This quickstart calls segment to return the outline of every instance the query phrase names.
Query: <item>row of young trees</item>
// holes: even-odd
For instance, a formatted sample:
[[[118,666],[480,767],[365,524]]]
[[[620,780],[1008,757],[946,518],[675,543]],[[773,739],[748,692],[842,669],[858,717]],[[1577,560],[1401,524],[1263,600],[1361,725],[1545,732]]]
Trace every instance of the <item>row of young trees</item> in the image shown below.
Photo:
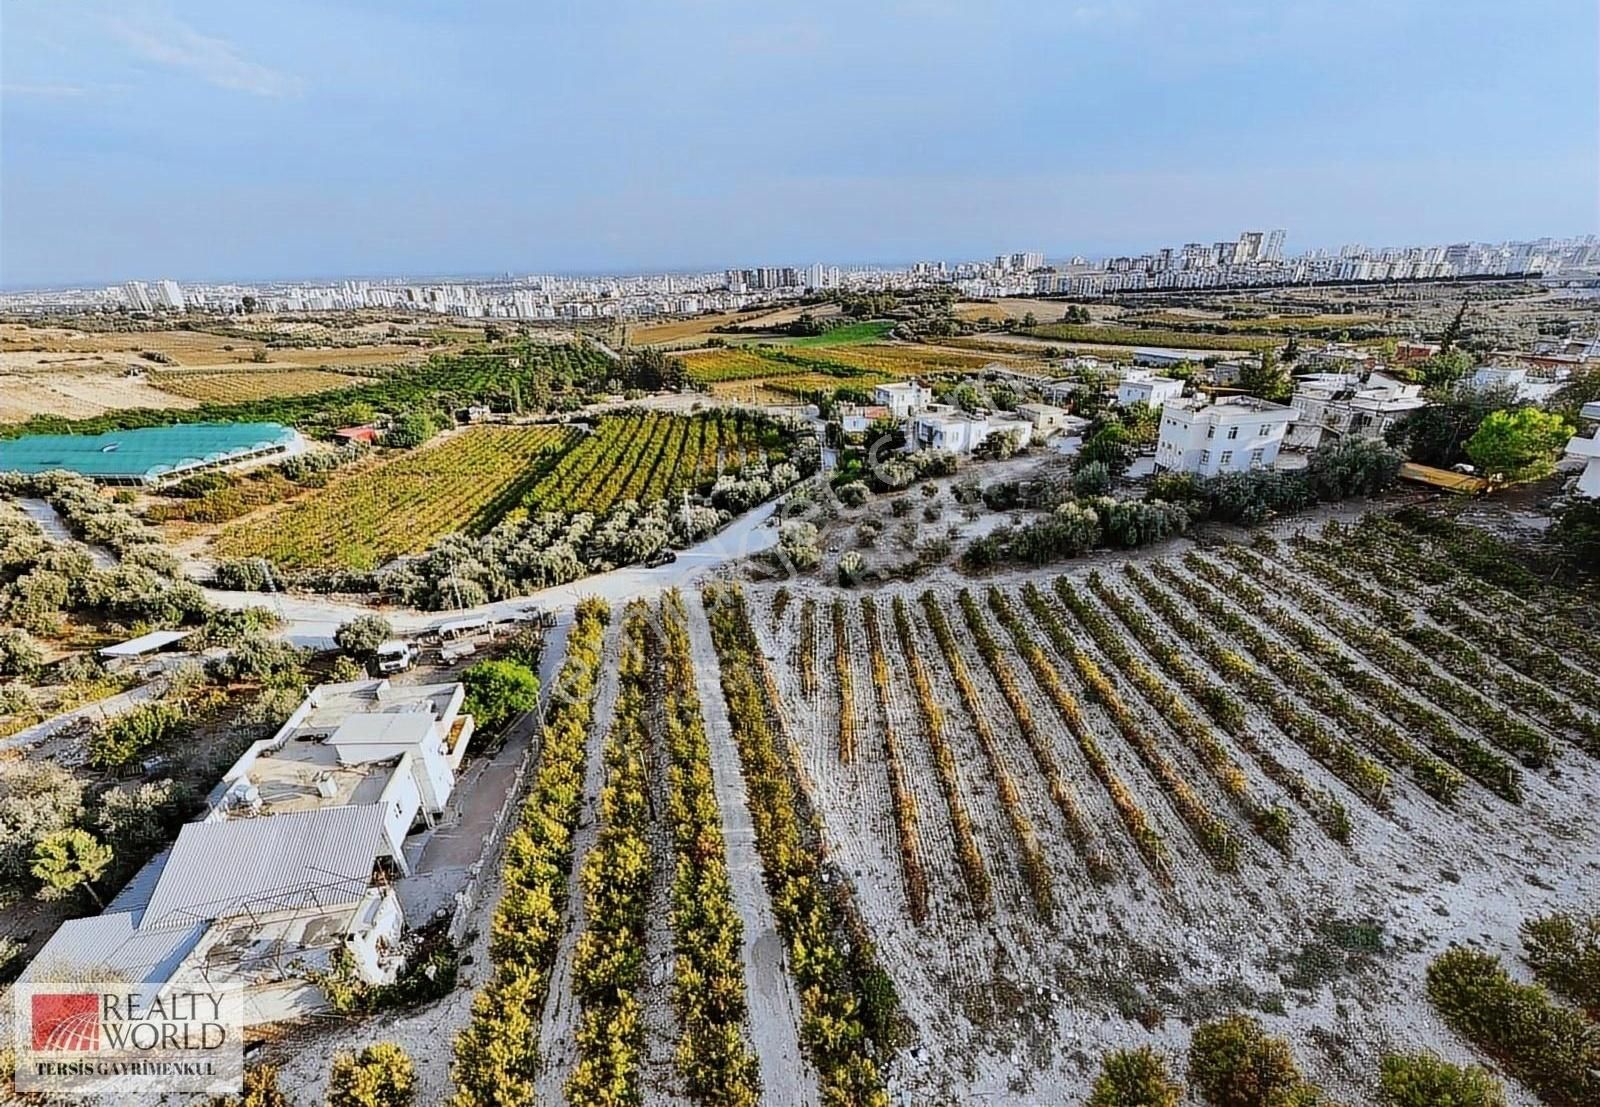
[[[721,817],[711,774],[710,749],[696,686],[683,598],[676,590],[663,597],[659,607],[662,659],[661,685],[664,691],[664,741],[667,757],[667,812],[676,858],[670,917],[677,960],[673,993],[681,1032],[675,1061],[689,1095],[698,1102],[716,1107],[754,1107],[760,1093],[759,1064],[744,1038],[747,1007],[742,957],[743,923],[733,903]]]
[[[516,825],[507,838],[502,869],[504,891],[490,923],[491,976],[474,1001],[471,1022],[457,1036],[452,1074],[457,1087],[452,1107],[519,1107],[536,1103],[539,1026],[555,955],[564,926],[562,916],[571,862],[571,839],[582,806],[585,753],[610,611],[602,600],[585,600],[578,605],[542,734],[534,779]]]
[[[585,925],[573,954],[573,990],[582,1012],[576,1034],[577,1061],[565,1087],[568,1104],[578,1107],[640,1103],[640,1065],[644,1028],[638,991],[644,976],[644,936],[653,865],[648,833],[649,805],[647,709],[651,687],[647,657],[655,645],[646,604],[637,601],[626,608],[622,630],[618,694],[603,751],[605,778],[599,798],[600,830],[580,869]]]
[[[891,986],[872,962],[870,945],[861,934],[844,941],[846,903],[831,898],[820,850],[821,829],[807,797],[799,787],[800,766],[782,726],[781,711],[759,675],[764,671],[763,655],[752,628],[743,592],[735,584],[707,587],[705,597],[734,741],[737,745],[764,875],[801,1003],[801,1040],[818,1072],[823,1102],[838,1107],[887,1107],[888,1101],[873,1054],[888,1044],[896,1006]]]
[[[926,919],[928,908],[928,888],[926,871],[922,862],[918,804],[912,790],[899,734],[893,718],[893,680],[888,668],[885,637],[879,623],[874,600],[870,597],[861,597],[861,612],[866,631],[872,684],[881,715],[880,730],[903,875],[911,919],[918,926]],[[967,828],[969,851],[964,861],[964,875],[986,894],[988,881],[970,831],[970,818],[963,818],[955,825]],[[982,901],[974,897],[974,906],[981,910]],[[956,790],[958,809],[961,801]]]

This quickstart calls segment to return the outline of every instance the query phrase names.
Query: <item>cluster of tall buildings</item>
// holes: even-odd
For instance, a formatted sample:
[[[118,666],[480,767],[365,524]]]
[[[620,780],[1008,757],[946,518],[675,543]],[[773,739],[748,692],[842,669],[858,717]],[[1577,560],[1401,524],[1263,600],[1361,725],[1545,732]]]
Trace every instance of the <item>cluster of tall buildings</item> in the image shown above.
[[[398,279],[186,285],[167,279],[151,282],[131,280],[121,286],[0,294],[0,310],[65,311],[92,308],[144,311],[334,311],[372,309],[452,316],[540,321],[646,317],[728,310],[830,290],[877,291],[951,284],[964,296],[988,298],[1022,295],[1099,296],[1146,289],[1199,289],[1339,282],[1541,274],[1546,277],[1600,269],[1600,237],[1589,235],[1576,238],[1378,248],[1351,243],[1335,251],[1313,250],[1294,256],[1285,254],[1285,230],[1248,230],[1231,240],[1187,243],[1137,255],[1118,255],[1092,260],[1079,256],[1048,263],[1043,251],[1004,252],[984,261],[927,260],[900,267],[811,264],[624,276],[534,275],[418,283]]]

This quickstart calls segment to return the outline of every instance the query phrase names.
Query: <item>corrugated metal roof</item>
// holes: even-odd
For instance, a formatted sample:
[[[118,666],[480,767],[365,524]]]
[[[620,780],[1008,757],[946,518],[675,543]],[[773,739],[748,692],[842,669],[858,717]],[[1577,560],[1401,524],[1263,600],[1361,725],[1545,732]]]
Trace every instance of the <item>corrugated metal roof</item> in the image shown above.
[[[159,983],[167,980],[200,939],[210,923],[203,921],[156,930],[138,929],[136,912],[116,912],[65,922],[18,978],[20,982],[68,982],[103,980],[109,975],[129,983]]]
[[[148,902],[171,854],[171,847],[167,847],[157,854],[138,871],[107,905],[105,913],[129,912],[142,913]]]
[[[363,804],[184,826],[152,894],[142,922],[143,927],[183,926],[196,919],[213,919],[243,912],[326,907],[358,901],[368,888],[382,833],[383,807]]]

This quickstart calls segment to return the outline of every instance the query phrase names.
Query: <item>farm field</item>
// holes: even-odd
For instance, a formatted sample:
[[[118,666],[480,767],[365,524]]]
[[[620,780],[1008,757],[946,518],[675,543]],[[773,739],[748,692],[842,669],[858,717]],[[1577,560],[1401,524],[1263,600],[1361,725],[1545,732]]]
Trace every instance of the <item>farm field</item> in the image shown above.
[[[710,483],[719,474],[766,457],[766,427],[743,413],[720,411],[684,417],[651,411],[610,416],[529,486],[521,502],[530,512],[602,512],[628,499],[642,504],[676,497]]]
[[[1472,1051],[1442,1026],[1423,994],[1426,966],[1453,943],[1514,957],[1521,920],[1549,909],[1582,910],[1600,871],[1600,828],[1588,814],[1600,782],[1600,697],[1591,675],[1600,653],[1591,611],[1453,533],[1371,516],[1359,525],[1063,573],[850,592],[796,583],[742,587],[754,696],[765,696],[819,823],[827,863],[851,882],[864,925],[915,1029],[915,1044],[884,1066],[890,1092],[909,1101],[1083,1102],[1104,1050],[1146,1043],[1179,1055],[1195,1023],[1243,1008],[1289,1039],[1309,1076],[1342,1103],[1373,1103],[1379,1055],[1388,1048],[1425,1048],[1464,1062]],[[1511,1103],[1535,1103],[1514,1087]]]
[[[1110,346],[1153,346],[1218,351],[1255,351],[1280,345],[1277,338],[1249,335],[1221,335],[1110,324],[1076,324],[1052,323],[1034,327],[1025,332],[1029,336],[1050,340]]]
[[[958,349],[937,345],[866,342],[805,349],[793,345],[768,348],[720,348],[679,354],[690,379],[714,388],[734,382],[748,382],[774,392],[797,396],[810,392],[845,387],[865,388],[883,381],[942,373],[974,372],[998,361],[1010,367],[1027,368],[1032,362],[1024,356]]]
[[[328,485],[268,515],[231,524],[216,537],[212,552],[225,557],[264,557],[282,568],[327,568],[372,569],[400,555],[420,551],[434,539],[453,530],[484,530],[515,503],[538,470],[558,458],[577,432],[553,426],[506,427],[472,427],[430,445],[369,468],[335,477]]]
[[[847,324],[837,327],[822,334],[795,338],[788,343],[791,348],[801,348],[834,347],[882,341],[892,328],[892,323],[880,321]]]
[[[1124,316],[1121,321],[1124,325],[1135,326],[1195,325],[1200,324],[1232,332],[1286,335],[1328,328],[1351,327],[1383,323],[1382,317],[1371,314],[1354,313],[1348,314],[1336,313],[1288,314],[1246,318],[1228,318],[1218,313],[1155,311]]]
[[[209,372],[177,371],[151,372],[148,377],[150,383],[160,391],[201,403],[226,403],[325,392],[361,383],[355,378],[322,370],[242,370],[215,373]]]

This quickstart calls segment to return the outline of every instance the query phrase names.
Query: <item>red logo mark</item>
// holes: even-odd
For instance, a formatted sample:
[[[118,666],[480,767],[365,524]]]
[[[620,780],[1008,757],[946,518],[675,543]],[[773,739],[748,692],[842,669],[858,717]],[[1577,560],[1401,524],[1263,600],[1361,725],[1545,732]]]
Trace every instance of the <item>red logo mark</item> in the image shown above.
[[[91,993],[63,993],[59,994],[34,994],[31,998],[32,1028],[32,1048],[36,1051],[61,1052],[96,1052],[100,1046],[99,996]]]

